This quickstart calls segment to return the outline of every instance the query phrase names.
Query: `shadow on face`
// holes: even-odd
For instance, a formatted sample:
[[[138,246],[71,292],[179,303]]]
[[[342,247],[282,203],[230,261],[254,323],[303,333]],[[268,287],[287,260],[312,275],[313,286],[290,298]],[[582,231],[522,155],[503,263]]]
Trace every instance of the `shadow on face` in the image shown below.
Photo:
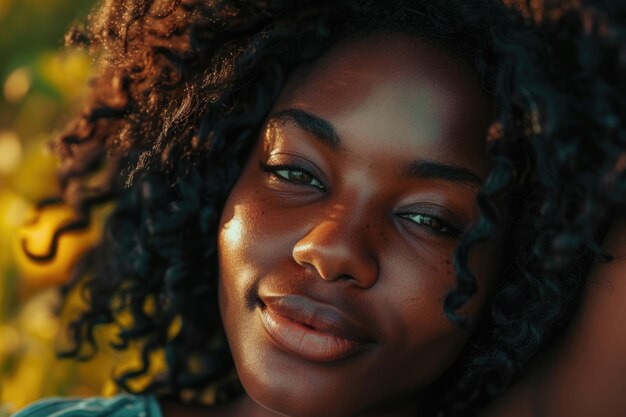
[[[448,368],[466,342],[470,332],[454,326],[443,315],[442,300],[456,282],[451,258],[462,233],[477,217],[476,195],[488,171],[485,139],[492,105],[470,72],[456,60],[418,40],[401,35],[378,35],[339,44],[309,69],[293,77],[280,96],[241,175],[226,204],[221,220],[219,237],[220,309],[239,375],[248,394],[265,407],[291,416],[354,415],[390,411],[386,408],[393,403],[400,414],[414,406],[416,395]],[[467,308],[470,316],[476,316],[484,302],[494,260],[483,254],[472,259],[481,289]]]

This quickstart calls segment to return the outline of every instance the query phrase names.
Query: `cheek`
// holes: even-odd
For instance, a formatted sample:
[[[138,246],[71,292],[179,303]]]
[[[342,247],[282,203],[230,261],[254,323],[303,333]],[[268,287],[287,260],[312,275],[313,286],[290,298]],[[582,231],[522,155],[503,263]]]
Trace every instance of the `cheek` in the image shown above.
[[[404,371],[408,375],[419,375],[422,379],[414,381],[415,386],[424,386],[447,370],[467,343],[475,324],[483,312],[496,269],[493,246],[482,245],[471,251],[470,266],[477,279],[478,291],[458,313],[469,318],[470,327],[466,328],[454,325],[445,315],[443,302],[448,292],[456,286],[456,274],[453,264],[453,251],[447,256],[424,258],[421,268],[423,274],[411,288],[405,288],[403,292],[415,295],[411,297],[405,296],[398,314],[394,320],[390,320],[388,324],[391,327],[395,326],[393,333],[407,335],[398,341],[404,347],[399,347],[400,351],[399,356],[404,355],[406,360]],[[430,276],[424,275],[430,272]]]
[[[405,335],[399,356],[405,356],[406,364],[399,370],[407,375],[415,375],[417,378],[412,385],[419,388],[425,387],[449,368],[464,346],[468,338],[469,332],[452,324],[444,314],[442,303],[428,300],[414,304],[412,311],[412,320],[406,320],[398,325],[397,331]]]
[[[225,205],[220,222],[218,236],[218,257],[220,277],[220,298],[228,299],[240,296],[243,288],[249,286],[257,274],[256,270],[258,266],[255,262],[264,260],[263,254],[258,252],[262,251],[263,245],[260,245],[259,237],[261,233],[259,222],[261,209],[254,204],[249,204],[244,197],[245,193],[240,192],[241,187],[239,185],[234,188]]]
[[[384,335],[385,345],[384,353],[386,357],[379,362],[385,366],[381,371],[390,386],[397,386],[398,391],[410,392],[426,386],[446,370],[458,354],[467,339],[467,333],[454,325],[444,315],[443,300],[448,291],[454,286],[455,276],[452,264],[452,248],[439,251],[425,251],[406,253],[396,250],[397,257],[394,262],[388,262],[377,292],[377,298],[370,304],[376,306],[376,316],[381,320],[379,324]]]
[[[284,214],[272,208],[271,202],[258,187],[249,184],[250,180],[243,179],[233,190],[225,206],[219,226],[218,247],[222,259],[229,257],[229,263],[250,264],[260,264],[266,260],[268,265],[279,253],[283,255],[288,248],[285,227],[286,220]]]
[[[248,197],[257,195],[254,189],[248,188],[245,173],[232,191],[224,207],[220,221],[218,232],[219,301],[219,306],[223,324],[235,363],[239,374],[246,367],[245,360],[258,360],[256,353],[245,349],[251,345],[246,325],[246,319],[255,308],[256,299],[254,289],[268,256],[267,242],[262,241],[263,230],[262,225],[263,208],[259,200]]]
[[[278,265],[289,258],[291,238],[283,226],[285,219],[277,215],[267,204],[266,199],[258,189],[250,184],[249,176],[244,175],[233,190],[225,205],[220,222],[218,236],[218,257],[220,276],[220,304],[225,324],[229,325],[229,317],[240,314],[253,307],[255,290],[260,278],[274,271]]]

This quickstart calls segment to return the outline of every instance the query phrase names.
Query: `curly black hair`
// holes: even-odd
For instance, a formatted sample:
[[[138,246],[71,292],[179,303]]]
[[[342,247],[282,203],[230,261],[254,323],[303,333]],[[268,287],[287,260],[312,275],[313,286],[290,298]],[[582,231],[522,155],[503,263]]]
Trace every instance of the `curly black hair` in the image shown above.
[[[468,67],[494,102],[495,113],[488,140],[493,167],[479,194],[480,220],[463,235],[454,257],[458,284],[447,296],[442,307],[451,321],[464,327],[462,308],[478,289],[467,261],[477,242],[502,235],[504,262],[484,318],[453,367],[433,385],[433,408],[440,415],[471,415],[521,377],[523,369],[567,326],[579,302],[589,266],[602,254],[599,245],[614,213],[625,205],[626,193],[623,152],[626,147],[625,10],[575,1],[475,0],[430,2],[411,0],[106,0],[90,17],[88,28],[78,27],[68,34],[67,43],[91,48],[101,64],[82,112],[53,145],[61,159],[59,175],[64,200],[78,208],[83,226],[93,206],[112,199],[116,206],[107,221],[102,243],[84,257],[63,294],[80,289],[89,305],[69,326],[75,346],[63,356],[86,358],[97,349],[94,332],[98,325],[117,322],[120,311],[132,312],[132,324],[120,324],[118,350],[141,340],[143,366],[117,378],[118,387],[131,391],[128,381],[147,372],[151,351],[164,349],[169,370],[141,391],[181,395],[227,379],[234,368],[222,327],[217,300],[217,229],[221,210],[275,99],[294,70],[315,60],[339,41],[381,31],[411,35],[442,49]],[[225,402],[239,394],[235,384],[222,383],[216,401]],[[172,336],[172,324],[179,319],[181,328]]]

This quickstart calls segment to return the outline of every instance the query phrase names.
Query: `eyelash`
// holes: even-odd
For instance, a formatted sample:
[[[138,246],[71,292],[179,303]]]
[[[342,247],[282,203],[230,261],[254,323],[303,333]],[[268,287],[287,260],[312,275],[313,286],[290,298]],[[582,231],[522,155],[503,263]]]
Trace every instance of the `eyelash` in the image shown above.
[[[262,170],[271,174],[283,181],[286,181],[293,184],[314,187],[323,191],[327,188],[311,172],[296,165],[288,165],[284,164],[272,165],[260,162],[260,166]],[[303,174],[309,177],[311,182],[316,182],[317,184],[300,181],[290,177],[290,173],[298,173]]]
[[[421,227],[424,227],[438,234],[450,236],[455,237],[461,234],[461,231],[451,225],[440,218],[429,214],[423,213],[401,213],[400,216],[409,220]],[[432,222],[436,222],[438,224],[433,226]]]
[[[311,173],[307,170],[297,165],[282,164],[272,165],[260,162],[260,168],[265,172],[272,174],[280,180],[288,182],[297,185],[302,185],[316,188],[322,191],[326,190],[325,186]],[[462,232],[437,216],[424,213],[415,213],[409,212],[398,214],[402,217],[437,234],[454,237],[458,236]],[[309,183],[290,178],[290,173],[299,173],[310,177]],[[435,221],[436,225],[431,224]],[[318,182],[316,184],[310,182]]]

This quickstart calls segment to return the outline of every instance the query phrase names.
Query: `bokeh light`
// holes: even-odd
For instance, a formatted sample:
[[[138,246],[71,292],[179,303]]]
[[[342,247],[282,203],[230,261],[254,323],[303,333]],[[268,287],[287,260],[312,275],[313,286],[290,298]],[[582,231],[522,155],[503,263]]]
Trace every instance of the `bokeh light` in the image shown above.
[[[17,133],[10,131],[0,131],[0,175],[6,175],[14,172],[21,162],[22,152],[22,145]]]
[[[3,91],[5,99],[8,103],[17,103],[26,96],[32,85],[32,74],[28,67],[20,67],[11,72],[5,81]]]

